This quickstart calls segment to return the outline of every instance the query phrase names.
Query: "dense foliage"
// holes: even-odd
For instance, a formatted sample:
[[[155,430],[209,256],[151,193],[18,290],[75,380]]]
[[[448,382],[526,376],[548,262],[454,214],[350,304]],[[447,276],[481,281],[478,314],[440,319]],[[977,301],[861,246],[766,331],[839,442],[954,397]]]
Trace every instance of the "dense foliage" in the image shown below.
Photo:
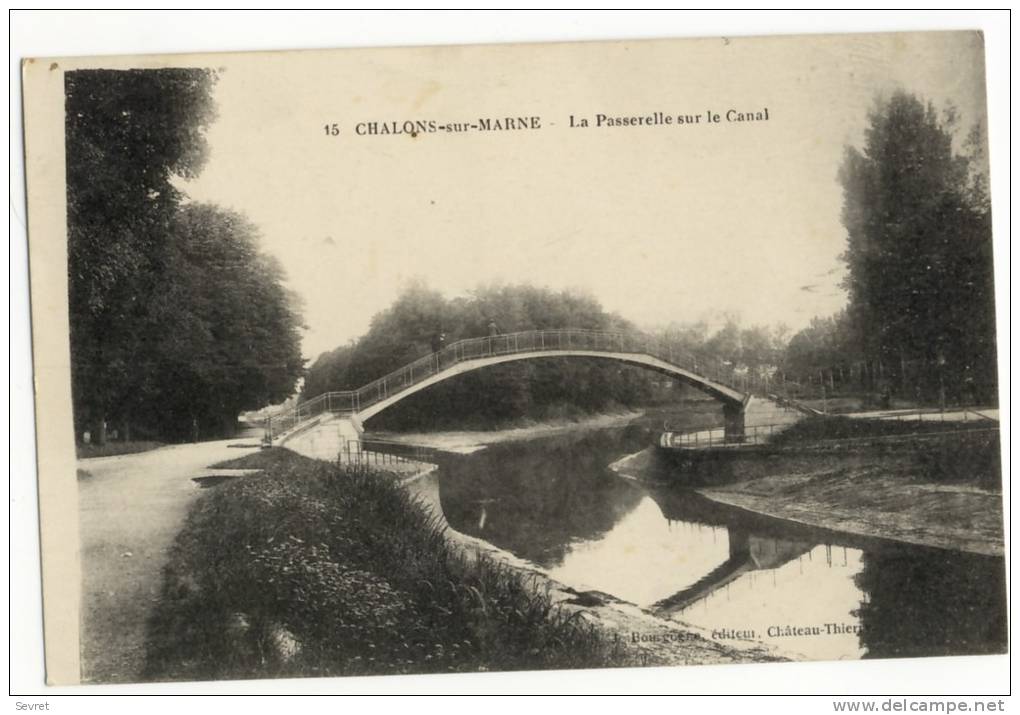
[[[960,141],[954,111],[939,116],[931,105],[900,91],[877,105],[870,115],[863,148],[848,147],[839,176],[844,189],[843,222],[846,228],[849,302],[847,313],[826,323],[814,324],[791,342],[791,351],[802,372],[813,349],[816,366],[839,367],[844,377],[856,371],[855,379],[869,387],[924,401],[949,400],[996,400],[996,349],[990,209],[987,189],[985,139],[979,126]],[[841,360],[833,361],[832,349],[843,355]]]
[[[77,435],[90,430],[95,441],[104,442],[107,423],[127,437],[132,433],[176,440],[229,431],[239,410],[286,398],[301,370],[293,302],[280,286],[281,271],[258,253],[255,230],[239,216],[210,207],[181,207],[184,199],[174,180],[198,176],[207,151],[203,132],[215,116],[211,96],[214,74],[202,69],[116,70],[71,71],[65,76],[69,292],[72,390]]]
[[[600,330],[634,330],[633,326],[618,316],[606,313],[593,298],[569,292],[557,292],[525,285],[478,289],[468,296],[450,300],[419,284],[406,290],[391,307],[374,318],[367,334],[357,341],[320,356],[308,371],[303,394],[308,399],[327,391],[355,389],[432,351],[436,334],[444,332],[447,345],[459,339],[487,336],[492,321],[501,333],[537,329],[574,328]],[[663,376],[602,359],[551,358],[490,367],[445,381],[407,399],[376,417],[372,427],[425,429],[446,426],[491,426],[524,418],[565,417],[640,404],[667,392]]]
[[[247,478],[212,490],[196,503],[170,555],[164,586],[149,632],[146,678],[161,679],[373,674],[571,667],[602,667],[621,662],[621,654],[580,619],[555,607],[549,595],[524,576],[489,560],[468,558],[446,543],[440,522],[384,472],[314,461],[280,449],[246,458],[242,465],[266,467],[266,476]]]

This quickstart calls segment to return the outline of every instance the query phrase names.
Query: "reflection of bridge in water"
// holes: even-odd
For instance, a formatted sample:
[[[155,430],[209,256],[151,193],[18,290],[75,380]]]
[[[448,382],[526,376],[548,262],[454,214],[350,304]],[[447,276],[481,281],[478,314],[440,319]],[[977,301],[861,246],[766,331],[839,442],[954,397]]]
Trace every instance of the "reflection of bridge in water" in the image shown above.
[[[765,537],[753,536],[746,532],[728,528],[729,548],[729,558],[690,586],[654,604],[651,608],[659,615],[667,615],[681,611],[752,571],[776,569],[809,552],[816,544]]]
[[[330,422],[327,433],[337,435],[336,452],[344,440],[359,438],[364,422],[404,399],[435,384],[478,369],[517,361],[556,358],[574,358],[611,360],[661,373],[704,392],[719,401],[723,406],[725,442],[743,442],[748,421],[760,424],[799,419],[806,410],[791,404],[779,396],[780,386],[767,376],[739,370],[721,360],[692,355],[669,343],[642,335],[622,332],[563,329],[559,330],[538,330],[457,341],[439,351],[424,356],[356,390],[324,393],[268,420],[266,427],[268,441],[291,442],[301,433]]]
[[[648,494],[667,520],[685,522],[726,529],[728,536],[728,558],[689,586],[653,604],[651,608],[656,614],[664,616],[680,612],[752,572],[774,570],[811,552],[820,543],[815,539],[784,538],[785,532],[766,527],[757,528],[758,520],[752,516],[748,520],[738,519],[733,509],[715,502],[694,492],[667,490],[650,490]]]

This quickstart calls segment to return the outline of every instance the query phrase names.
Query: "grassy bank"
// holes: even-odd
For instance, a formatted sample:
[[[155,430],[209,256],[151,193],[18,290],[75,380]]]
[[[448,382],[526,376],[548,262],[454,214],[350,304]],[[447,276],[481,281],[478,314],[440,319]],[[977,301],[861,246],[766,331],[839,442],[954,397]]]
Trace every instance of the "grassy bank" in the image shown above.
[[[551,599],[528,583],[528,577],[485,559],[469,559],[447,545],[438,522],[385,473],[309,460],[281,448],[237,460],[232,466],[265,468],[265,475],[237,480],[212,490],[196,502],[172,550],[161,596],[149,628],[145,677],[152,680],[265,677],[296,675],[335,675],[593,667],[619,664],[618,653],[577,617],[560,612]]]

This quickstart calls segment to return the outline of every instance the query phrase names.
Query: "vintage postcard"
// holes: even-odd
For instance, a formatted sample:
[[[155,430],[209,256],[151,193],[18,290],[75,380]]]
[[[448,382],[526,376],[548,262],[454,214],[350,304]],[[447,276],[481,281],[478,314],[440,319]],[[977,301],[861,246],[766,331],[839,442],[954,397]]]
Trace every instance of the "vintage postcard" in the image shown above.
[[[445,673],[997,654],[1007,652],[1002,480],[983,36],[977,31],[216,54],[27,59],[23,72],[47,678],[55,684]]]

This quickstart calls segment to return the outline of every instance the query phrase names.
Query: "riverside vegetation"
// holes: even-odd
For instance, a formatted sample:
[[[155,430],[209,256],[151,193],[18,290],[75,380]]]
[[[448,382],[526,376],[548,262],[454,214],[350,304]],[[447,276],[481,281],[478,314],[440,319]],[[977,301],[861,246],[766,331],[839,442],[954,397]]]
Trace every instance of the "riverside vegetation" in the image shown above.
[[[381,470],[320,462],[279,447],[218,466],[263,468],[264,474],[235,480],[206,493],[196,502],[171,552],[160,599],[148,628],[146,680],[310,676],[597,667],[627,664],[617,649],[575,614],[564,613],[525,575],[484,558],[471,558],[447,544],[440,521],[404,491],[394,474]]]

